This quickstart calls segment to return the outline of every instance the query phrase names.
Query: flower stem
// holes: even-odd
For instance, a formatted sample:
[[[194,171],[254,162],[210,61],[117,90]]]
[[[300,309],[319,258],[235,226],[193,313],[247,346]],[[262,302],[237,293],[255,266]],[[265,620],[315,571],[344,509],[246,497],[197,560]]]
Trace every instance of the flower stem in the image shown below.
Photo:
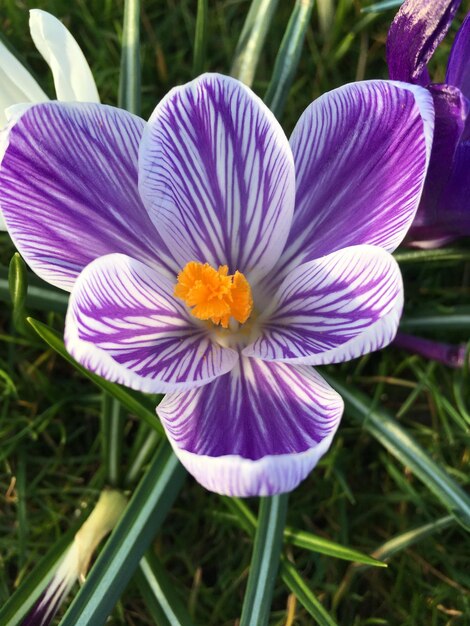
[[[287,508],[288,494],[283,494],[270,497],[261,497],[259,515],[250,570],[240,623],[240,626],[249,626],[254,624],[261,626],[268,624],[272,596],[280,559]]]

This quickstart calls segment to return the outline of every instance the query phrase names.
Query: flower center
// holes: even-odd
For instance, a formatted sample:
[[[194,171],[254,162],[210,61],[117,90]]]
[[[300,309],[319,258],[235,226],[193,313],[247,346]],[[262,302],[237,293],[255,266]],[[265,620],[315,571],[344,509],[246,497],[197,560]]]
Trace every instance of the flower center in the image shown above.
[[[228,328],[231,316],[241,324],[245,323],[252,312],[253,302],[250,285],[244,275],[237,270],[233,275],[228,275],[228,266],[219,266],[218,271],[209,265],[193,261],[188,263],[178,275],[178,280],[173,294],[184,301],[191,308],[191,313],[198,319],[211,321],[215,324],[219,324],[224,328]]]

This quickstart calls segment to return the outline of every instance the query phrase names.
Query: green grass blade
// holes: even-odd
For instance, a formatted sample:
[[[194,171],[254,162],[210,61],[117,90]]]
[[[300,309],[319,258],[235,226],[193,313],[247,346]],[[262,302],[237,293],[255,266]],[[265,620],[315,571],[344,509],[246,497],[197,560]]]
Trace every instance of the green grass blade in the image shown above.
[[[154,618],[157,624],[163,623],[172,626],[193,626],[193,622],[186,607],[178,596],[175,591],[173,582],[169,579],[164,568],[157,557],[152,553],[149,552],[140,562],[135,578],[140,591],[147,605],[151,607],[156,613]],[[163,621],[161,618],[163,613]]]
[[[377,559],[337,543],[310,533],[287,527],[284,532],[284,541],[291,544],[317,553],[352,562],[357,562],[376,567],[387,567],[385,563]]]
[[[379,12],[398,7],[403,3],[403,0],[384,0],[384,1],[376,3],[367,7],[364,7],[360,10],[363,12]]]
[[[114,487],[119,487],[121,479],[122,452],[124,432],[125,414],[123,407],[120,402],[105,392],[102,401],[101,426],[102,449],[104,465],[105,465],[107,482]]]
[[[436,520],[432,522],[403,533],[387,541],[373,552],[374,556],[378,559],[386,560],[395,554],[417,543],[423,539],[437,532],[454,524],[455,520],[454,516],[450,515]]]
[[[121,67],[119,89],[118,106],[136,115],[140,115],[141,70],[140,63],[140,0],[125,0],[124,7],[124,14],[122,38]]]
[[[288,503],[288,493],[274,496],[260,498],[260,508],[248,581],[241,615],[240,626],[264,626],[268,624],[272,597],[277,574],[282,546],[282,542]]]
[[[33,607],[47,586],[55,572],[56,566],[73,540],[77,527],[73,527],[59,539],[49,551],[41,560],[31,573],[11,596],[6,603],[0,610],[0,624],[3,626],[18,626],[23,620]]]
[[[205,67],[207,40],[207,30],[208,8],[208,0],[198,0],[194,46],[193,75],[197,76],[203,72]]]
[[[440,248],[442,249],[419,250],[401,250],[393,254],[394,258],[401,264],[423,263],[449,261],[463,262],[470,260],[470,250],[461,248]]]
[[[261,51],[265,41],[269,27],[273,18],[278,4],[278,0],[253,0],[241,33],[236,49],[230,73],[234,77],[238,79],[250,87],[253,82]]]
[[[27,316],[26,305],[26,299],[28,288],[27,275],[27,271],[25,263],[19,253],[15,253],[12,257],[10,262],[8,279],[10,296],[13,309],[13,323],[16,330],[22,335],[30,335],[32,330],[28,325],[26,321]]]
[[[286,527],[283,536],[284,542],[310,551],[353,562],[357,562],[378,567],[386,567],[386,564],[368,555],[335,542],[313,534],[290,527]],[[257,522],[256,518],[248,507],[242,500],[235,498],[222,497],[222,501],[235,517],[239,525],[247,532],[252,536],[256,529]]]
[[[280,574],[283,581],[303,606],[314,619],[319,626],[337,626],[336,623],[312,592],[308,586],[299,574],[293,564],[288,561],[286,557],[282,557],[280,570]]]
[[[63,626],[101,626],[106,620],[135,571],[142,557],[164,520],[173,502],[176,498],[183,484],[186,473],[174,454],[169,443],[165,440],[160,446],[144,477],[132,497],[121,519],[91,570],[83,586],[60,623]]]
[[[276,59],[272,77],[264,99],[267,105],[279,119],[283,111],[288,93],[298,66],[306,31],[308,26],[314,3],[314,0],[296,0],[295,6],[291,16]]]
[[[111,383],[87,370],[80,365],[69,355],[59,334],[53,329],[39,321],[28,317],[28,321],[37,333],[48,345],[68,362],[77,370],[88,378],[104,391],[108,393],[125,407],[130,412],[147,423],[154,430],[163,435],[164,433],[163,428],[155,415],[154,404],[146,400],[142,394],[138,394],[113,383]]]
[[[406,316],[400,321],[400,329],[408,331],[439,331],[458,332],[463,331],[467,333],[470,331],[470,312],[462,312],[453,314],[420,315]]]
[[[373,436],[397,459],[411,470],[434,494],[449,510],[462,525],[468,529],[470,525],[470,498],[458,484],[438,465],[431,458],[414,440],[397,421],[382,410],[372,407],[372,401],[363,393],[328,375],[322,374],[329,383],[343,398],[345,402],[345,413],[358,422]]]
[[[154,430],[149,430],[147,426],[143,421],[141,424],[146,426],[146,434],[145,439],[141,441],[141,445],[136,449],[134,454],[131,454],[131,458],[128,465],[124,481],[124,485],[127,487],[131,486],[136,482],[139,477],[143,467],[153,453],[160,438],[160,435]]]

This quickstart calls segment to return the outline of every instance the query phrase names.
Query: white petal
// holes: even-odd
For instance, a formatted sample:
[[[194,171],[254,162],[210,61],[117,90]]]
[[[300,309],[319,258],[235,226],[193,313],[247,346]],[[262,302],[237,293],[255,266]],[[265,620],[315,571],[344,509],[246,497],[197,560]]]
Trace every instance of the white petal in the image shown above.
[[[37,48],[50,67],[53,75],[58,100],[69,101],[99,102],[99,95],[89,66],[80,48],[74,38],[61,22],[49,13],[34,8],[30,13],[30,29],[33,40]]]
[[[16,104],[24,102],[42,102],[48,100],[47,96],[29,72],[6,47],[0,40],[0,129],[6,125],[7,121],[5,110],[9,107]]]

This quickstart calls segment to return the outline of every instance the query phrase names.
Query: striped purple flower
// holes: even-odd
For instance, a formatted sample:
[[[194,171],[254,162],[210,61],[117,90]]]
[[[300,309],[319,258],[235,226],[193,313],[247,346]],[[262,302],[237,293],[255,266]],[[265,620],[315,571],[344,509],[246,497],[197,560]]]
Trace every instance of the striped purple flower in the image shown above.
[[[414,221],[410,229],[408,241],[412,245],[423,248],[433,248],[441,246],[461,236],[470,236],[470,175],[470,118],[468,118],[470,93],[470,13],[466,18],[457,34],[449,57],[445,82],[440,84],[432,83],[426,66],[440,43],[444,38],[462,0],[406,0],[398,12],[389,30],[387,42],[387,59],[391,78],[427,87],[433,98],[435,109],[435,130],[431,158],[422,198]]]
[[[102,105],[47,103],[28,109],[10,130],[9,143],[0,171],[0,203],[12,238],[31,267],[46,280],[71,292],[65,335],[67,349],[81,364],[109,380],[146,392],[167,394],[157,410],[177,456],[201,484],[216,492],[241,496],[268,495],[291,490],[308,474],[330,445],[343,411],[343,400],[310,366],[349,360],[387,345],[395,335],[404,299],[400,272],[390,253],[401,242],[417,210],[430,153],[433,128],[432,96],[422,88],[394,82],[372,81],[348,85],[322,96],[305,110],[289,141],[271,112],[251,90],[232,78],[208,74],[170,92],[157,107],[147,124],[127,112]]]

